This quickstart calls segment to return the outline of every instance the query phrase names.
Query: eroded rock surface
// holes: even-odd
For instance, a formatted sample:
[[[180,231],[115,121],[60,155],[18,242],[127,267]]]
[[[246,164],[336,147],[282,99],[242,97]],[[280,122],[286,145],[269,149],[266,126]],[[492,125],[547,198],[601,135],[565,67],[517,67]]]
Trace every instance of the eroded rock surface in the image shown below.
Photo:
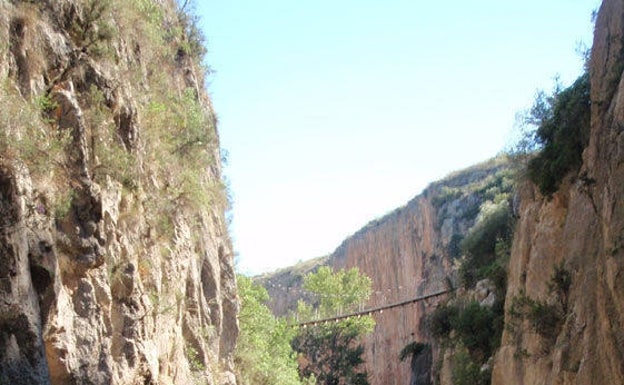
[[[525,323],[516,330],[506,330],[503,336],[503,344],[496,358],[493,374],[493,384],[624,384],[624,271],[624,207],[622,200],[624,189],[624,137],[623,133],[624,117],[622,70],[624,63],[624,2],[620,0],[605,0],[600,9],[596,22],[591,61],[591,130],[590,143],[583,155],[583,165],[578,178],[570,178],[551,199],[540,196],[533,188],[527,187],[522,192],[521,214],[514,241],[509,269],[506,322],[513,322],[515,315],[509,310],[513,299],[523,294],[538,300],[550,301],[553,294],[547,285],[556,266],[561,265],[571,273],[571,284],[565,299],[566,311],[557,327],[550,336],[538,335]]]
[[[238,333],[236,287],[230,242],[226,228],[216,121],[204,89],[199,61],[185,47],[185,25],[176,12],[174,2],[72,1],[19,2],[0,0],[0,96],[3,105],[0,146],[0,384],[190,384],[198,381],[209,384],[234,384],[232,355]],[[159,162],[159,158],[181,160],[177,162]]]

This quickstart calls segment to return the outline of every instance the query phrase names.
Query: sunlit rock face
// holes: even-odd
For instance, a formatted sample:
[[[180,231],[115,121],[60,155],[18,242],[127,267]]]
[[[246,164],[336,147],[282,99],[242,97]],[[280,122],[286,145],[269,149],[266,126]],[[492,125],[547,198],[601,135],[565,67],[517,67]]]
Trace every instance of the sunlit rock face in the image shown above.
[[[496,176],[508,169],[504,159],[498,159],[454,174],[439,182],[433,184],[406,205],[379,219],[372,222],[342,243],[329,259],[335,268],[356,267],[373,281],[373,293],[369,306],[376,306],[400,301],[445,290],[451,284],[456,285],[455,265],[459,257],[458,242],[474,224],[479,208],[486,198],[480,189],[496,180]],[[417,378],[427,378],[427,374],[433,373],[432,366],[426,369],[413,366],[411,360],[399,361],[399,354],[404,346],[414,341],[433,343],[425,325],[426,317],[446,295],[409,305],[386,310],[374,316],[377,323],[374,333],[364,340],[366,365],[371,384],[408,384]],[[425,362],[432,363],[431,359],[424,356]],[[434,357],[439,353],[434,345]]]
[[[515,236],[509,269],[506,322],[513,322],[514,315],[510,308],[513,299],[523,293],[532,298],[548,301],[553,294],[548,285],[554,266],[562,264],[571,274],[571,283],[567,297],[566,314],[548,341],[525,324],[514,330],[505,330],[502,347],[496,357],[492,381],[494,385],[511,384],[624,384],[624,227],[624,205],[622,201],[624,190],[624,114],[622,72],[624,61],[624,3],[620,0],[604,0],[597,17],[590,66],[591,88],[591,134],[589,144],[583,155],[583,165],[577,178],[569,178],[552,199],[543,198],[533,188],[525,187],[521,193],[520,217]]]
[[[184,50],[184,29],[179,27],[174,2],[76,1],[65,0],[33,2],[0,1],[0,98],[2,102],[0,152],[0,384],[191,384],[197,381],[210,384],[234,384],[232,355],[238,333],[236,288],[231,249],[224,216],[226,202],[219,197],[220,171],[218,140],[210,101],[203,89],[202,69],[191,52]],[[185,170],[172,169],[177,164],[158,164],[158,158],[181,156],[168,149],[167,136],[155,133],[166,124],[172,138],[185,124],[182,113],[181,102],[191,106],[200,125],[194,128],[210,137],[210,143],[198,143],[197,158],[186,157]],[[211,197],[201,196],[176,180],[207,187]],[[193,167],[194,174],[182,179],[178,174]],[[135,8],[140,4],[152,4],[148,10]],[[200,157],[209,161],[190,165]],[[185,156],[192,152],[179,145]],[[98,4],[107,4],[101,13]]]
[[[336,269],[356,267],[372,280],[373,293],[367,307],[374,307],[393,303],[444,290],[450,285],[456,284],[456,264],[460,258],[459,241],[474,224],[481,205],[486,199],[492,199],[486,192],[490,186],[500,186],[501,176],[510,170],[506,159],[500,158],[487,162],[453,174],[441,181],[432,184],[427,189],[404,206],[370,223],[343,242],[329,257],[320,259],[314,263],[303,264],[259,277],[271,296],[270,305],[276,314],[286,314],[295,308],[297,299],[306,294],[301,288],[303,275],[322,264],[330,265]],[[439,301],[445,299],[445,295],[424,301],[383,311],[374,315],[377,324],[373,333],[363,341],[366,350],[364,356],[370,383],[376,385],[422,383],[423,379],[431,379],[433,375],[433,362],[438,359],[439,350],[429,336],[425,323],[426,315],[433,310]],[[414,341],[433,343],[432,356],[424,355],[413,365],[410,359],[399,361],[399,355],[404,346]],[[423,361],[429,364],[427,368],[422,368]]]

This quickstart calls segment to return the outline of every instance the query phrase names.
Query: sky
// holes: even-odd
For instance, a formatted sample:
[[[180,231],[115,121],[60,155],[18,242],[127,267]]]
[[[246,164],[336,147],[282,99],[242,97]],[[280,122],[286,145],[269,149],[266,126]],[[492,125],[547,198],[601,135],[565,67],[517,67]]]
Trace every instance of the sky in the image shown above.
[[[508,144],[518,113],[530,107],[538,89],[552,90],[556,75],[564,85],[570,84],[582,71],[583,63],[578,44],[592,46],[592,12],[600,6],[598,0],[548,0],[502,1],[332,0],[303,1],[291,0],[197,0],[196,9],[207,40],[207,63],[214,70],[206,83],[218,116],[221,147],[228,153],[224,172],[232,194],[231,227],[237,271],[251,276],[331,253],[343,240],[369,222],[405,204],[430,183],[450,173],[495,156]]]

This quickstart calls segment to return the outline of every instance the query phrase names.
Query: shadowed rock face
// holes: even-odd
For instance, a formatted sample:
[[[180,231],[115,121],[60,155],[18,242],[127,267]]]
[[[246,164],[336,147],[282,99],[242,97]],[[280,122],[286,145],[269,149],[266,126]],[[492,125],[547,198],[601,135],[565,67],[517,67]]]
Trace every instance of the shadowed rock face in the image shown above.
[[[373,221],[347,239],[327,258],[319,259],[317,266],[323,264],[332,266],[336,269],[356,267],[364,274],[371,278],[373,293],[367,306],[372,307],[404,300],[446,289],[449,282],[455,282],[454,260],[459,257],[457,249],[459,241],[473,225],[480,206],[487,197],[483,193],[488,185],[496,185],[497,177],[509,170],[505,160],[497,159],[454,174],[430,186],[406,205],[379,219]],[[366,350],[364,356],[370,383],[375,385],[420,383],[431,376],[431,366],[422,368],[423,361],[431,363],[438,349],[429,350],[427,355],[419,356],[415,363],[408,360],[400,362],[399,355],[403,347],[412,342],[431,342],[425,326],[425,317],[444,296],[406,306],[390,309],[375,315],[376,326],[374,332],[363,341]],[[314,265],[300,265],[256,278],[268,288],[271,298],[270,305],[276,314],[285,314],[296,306],[296,299],[306,294],[301,289],[303,275],[315,269]]]
[[[570,179],[550,200],[540,196],[533,188],[527,187],[522,192],[521,214],[515,236],[509,269],[507,305],[522,292],[534,299],[548,300],[551,295],[547,285],[555,266],[561,264],[571,273],[571,284],[567,298],[567,310],[560,327],[556,329],[548,342],[525,325],[515,332],[505,331],[502,346],[496,357],[493,373],[493,385],[512,384],[624,384],[624,257],[624,207],[622,200],[624,189],[624,113],[622,73],[624,66],[624,2],[620,0],[605,0],[600,9],[596,23],[590,66],[591,86],[591,127],[590,142],[583,155],[583,164],[578,178]],[[507,308],[506,321],[512,321],[513,315]]]
[[[47,316],[41,311],[49,309],[49,303],[41,303],[37,300],[45,295],[52,281],[49,271],[41,264],[41,258],[33,257],[32,267],[30,261],[31,247],[38,248],[33,238],[38,235],[49,236],[49,234],[29,234],[22,221],[20,198],[24,186],[20,186],[12,170],[5,168],[0,168],[0,210],[2,217],[0,252],[0,295],[2,299],[0,306],[0,382],[7,383],[12,380],[19,379],[20,383],[47,383],[49,376],[41,333],[42,327],[41,318]]]
[[[158,204],[177,204],[165,216],[152,195],[169,189],[166,171],[147,158],[147,138],[155,123],[146,117],[158,86],[176,91],[171,103],[185,89],[206,117],[214,143],[208,164],[203,164],[197,176],[207,187],[220,184],[221,170],[215,120],[208,97],[202,91],[203,80],[189,55],[176,56],[166,49],[180,42],[172,31],[166,42],[156,39],[145,26],[144,14],[127,12],[133,2],[111,1],[95,27],[89,27],[89,1],[11,2],[0,0],[0,42],[0,91],[3,108],[0,145],[0,384],[181,384],[202,383],[235,385],[232,356],[238,332],[238,305],[231,247],[225,224],[224,203],[216,199],[191,210],[173,193]],[[102,146],[97,139],[104,127],[111,127],[119,157],[131,156],[136,163],[103,170]],[[161,27],[179,31],[172,1],[155,2],[154,14],[163,13]],[[108,25],[113,32],[97,50],[87,33],[104,29]],[[59,150],[43,146],[45,138],[66,138]],[[131,167],[135,180],[117,178]],[[15,117],[34,108],[41,108],[21,121]],[[150,152],[163,143],[152,139]],[[40,135],[32,138],[24,137],[24,132]]]
[[[432,352],[429,348],[417,356],[412,357],[411,364],[411,369],[410,380],[409,385],[432,385],[432,367],[433,369]]]

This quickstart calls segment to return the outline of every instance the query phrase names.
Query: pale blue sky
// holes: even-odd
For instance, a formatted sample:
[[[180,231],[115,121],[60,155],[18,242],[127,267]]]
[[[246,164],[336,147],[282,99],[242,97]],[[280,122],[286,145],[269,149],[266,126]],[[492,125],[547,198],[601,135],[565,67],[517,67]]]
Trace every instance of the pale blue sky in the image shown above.
[[[248,274],[259,273],[332,252],[342,240],[370,221],[407,202],[431,182],[450,172],[492,157],[503,148],[513,126],[515,113],[530,106],[537,89],[551,89],[555,74],[567,85],[581,72],[582,60],[575,50],[579,41],[591,46],[591,12],[599,6],[599,0],[450,1],[298,1],[268,0],[260,1],[199,1],[197,6],[208,41],[208,62],[215,71],[208,84],[218,116],[222,147],[230,153],[225,171],[233,194],[232,232],[239,271]]]

